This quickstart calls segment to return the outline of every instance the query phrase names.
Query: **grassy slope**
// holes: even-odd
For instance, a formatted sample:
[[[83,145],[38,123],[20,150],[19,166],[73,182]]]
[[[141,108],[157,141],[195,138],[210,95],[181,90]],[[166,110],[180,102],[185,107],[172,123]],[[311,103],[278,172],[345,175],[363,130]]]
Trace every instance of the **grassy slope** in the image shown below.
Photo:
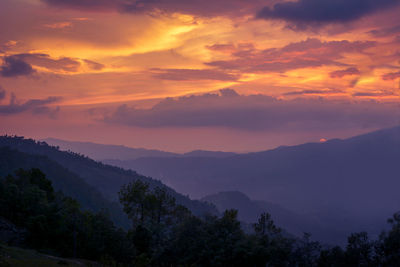
[[[0,244],[0,253],[1,255],[0,266],[26,267],[27,266],[34,267],[73,266],[101,266],[99,263],[93,262],[77,259],[68,259],[60,258],[39,253],[33,250],[19,248],[6,246],[7,245]]]

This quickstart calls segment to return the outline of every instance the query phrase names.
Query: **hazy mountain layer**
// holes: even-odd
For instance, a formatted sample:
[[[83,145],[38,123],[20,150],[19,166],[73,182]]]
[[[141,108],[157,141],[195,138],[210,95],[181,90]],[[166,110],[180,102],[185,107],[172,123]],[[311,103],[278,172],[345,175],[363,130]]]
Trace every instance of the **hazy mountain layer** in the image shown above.
[[[376,229],[385,223],[381,218],[387,218],[400,209],[400,195],[397,190],[400,186],[400,127],[383,130],[343,140],[330,140],[324,143],[310,143],[302,145],[287,147],[282,147],[269,151],[237,155],[232,157],[218,159],[214,158],[143,158],[131,161],[107,161],[111,163],[125,168],[130,168],[147,175],[158,178],[180,192],[186,193],[194,197],[200,197],[222,191],[233,190],[239,190],[254,199],[258,199],[276,203],[299,214],[306,214],[340,229],[345,228],[350,231],[354,229],[363,230]]]
[[[49,144],[58,147],[62,150],[68,150],[85,155],[96,160],[134,160],[139,158],[154,157],[205,157],[222,158],[236,155],[235,153],[229,152],[211,151],[197,150],[182,154],[162,151],[139,148],[132,148],[120,145],[108,145],[85,142],[68,141],[52,138],[42,140]]]

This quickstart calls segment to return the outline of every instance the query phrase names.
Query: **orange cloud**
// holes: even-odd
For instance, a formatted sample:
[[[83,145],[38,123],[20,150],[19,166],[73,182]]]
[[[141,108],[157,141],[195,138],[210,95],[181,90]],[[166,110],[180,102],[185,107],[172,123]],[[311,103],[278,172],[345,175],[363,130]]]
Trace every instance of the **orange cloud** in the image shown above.
[[[56,23],[48,24],[44,24],[44,27],[54,29],[61,29],[73,26],[71,22],[58,22]]]

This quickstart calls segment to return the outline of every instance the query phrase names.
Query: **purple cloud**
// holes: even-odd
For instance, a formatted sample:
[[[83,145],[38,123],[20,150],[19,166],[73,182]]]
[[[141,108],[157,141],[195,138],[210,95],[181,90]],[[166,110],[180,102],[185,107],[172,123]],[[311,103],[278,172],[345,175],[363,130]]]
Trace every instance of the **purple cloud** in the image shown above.
[[[6,92],[0,84],[0,101],[4,99],[5,99],[6,95]]]
[[[390,96],[394,96],[396,95],[392,92],[388,91],[380,91],[378,92],[358,92],[353,94],[353,96],[364,97],[379,97]]]
[[[7,56],[3,58],[3,64],[0,68],[0,76],[6,77],[10,77],[25,76],[35,73],[35,71],[30,64],[26,63],[24,60],[17,57],[11,56]]]
[[[105,66],[104,64],[98,63],[90,60],[84,59],[84,62],[88,65],[90,69],[95,70],[102,70]]]
[[[4,58],[4,63],[0,70],[0,74],[5,77],[12,77],[24,75],[29,75],[37,71],[32,66],[37,66],[45,68],[51,70],[56,71],[75,72],[79,71],[81,64],[80,59],[67,57],[55,58],[50,57],[48,54],[34,53],[22,53],[20,54],[15,54]],[[100,70],[104,68],[105,65],[86,59],[81,60],[92,70]]]
[[[77,59],[67,57],[63,57],[58,59],[51,58],[48,54],[30,53],[26,53],[24,54],[16,54],[10,57],[19,59],[24,61],[32,65],[38,66],[53,70],[60,71],[60,70],[70,72],[76,72],[81,64]]]
[[[287,71],[301,68],[318,67],[326,65],[342,66],[348,66],[338,61],[343,58],[343,53],[364,53],[365,50],[376,45],[376,43],[371,41],[361,41],[351,42],[346,40],[323,42],[314,38],[309,38],[307,40],[290,44],[281,48],[275,48],[263,50],[258,50],[247,46],[245,49],[236,51],[232,54],[235,58],[231,60],[208,62],[204,64],[226,70],[236,70],[244,72],[278,72],[282,73]]]
[[[370,34],[376,37],[383,37],[395,35],[400,33],[400,25],[396,25],[396,26],[382,28],[375,30],[373,30],[369,31]]]
[[[61,97],[50,96],[50,97],[43,99],[32,99],[25,102],[21,103],[17,100],[16,96],[12,93],[10,99],[9,104],[4,105],[0,105],[0,115],[10,115],[22,113],[28,111],[30,111],[35,114],[46,114],[50,116],[50,117],[54,117],[57,112],[59,111],[59,107],[52,108],[47,105],[60,101]],[[4,90],[4,99],[6,93]]]
[[[148,128],[177,127],[218,127],[231,128],[249,131],[278,130],[305,131],[303,129],[328,130],[356,127],[360,128],[387,127],[399,124],[400,106],[396,104],[386,104],[367,101],[358,102],[334,101],[320,99],[311,99],[299,98],[291,100],[281,100],[265,95],[239,95],[235,91],[228,89],[217,93],[176,98],[166,98],[150,109],[139,109],[126,105],[119,106],[112,114],[104,116],[104,121],[108,123]]]
[[[346,76],[359,75],[360,73],[360,72],[357,68],[353,67],[351,67],[346,69],[334,71],[330,73],[330,77],[333,78],[342,78]]]
[[[399,72],[389,73],[383,75],[382,78],[384,80],[394,80],[398,78],[400,78],[400,70]]]
[[[289,92],[284,94],[284,95],[289,96],[294,96],[311,95],[316,94],[320,95],[321,94],[325,95],[341,93],[345,92],[343,90],[335,89],[329,89],[327,90],[302,90]]]

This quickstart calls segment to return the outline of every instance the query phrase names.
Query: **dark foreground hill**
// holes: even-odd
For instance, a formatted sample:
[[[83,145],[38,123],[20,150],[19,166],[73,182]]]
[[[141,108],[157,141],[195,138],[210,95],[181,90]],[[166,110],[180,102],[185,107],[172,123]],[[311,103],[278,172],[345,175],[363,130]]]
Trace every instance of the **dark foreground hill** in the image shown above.
[[[61,191],[67,195],[75,199],[79,202],[83,209],[98,212],[104,209],[110,214],[110,216],[116,224],[127,229],[130,225],[128,218],[123,212],[120,205],[103,197],[99,191],[85,182],[82,178],[45,156],[28,154],[6,147],[0,147],[0,178],[5,177],[19,169],[24,169],[39,168],[46,171],[45,172],[48,178],[52,183],[54,187],[57,191]]]
[[[0,266],[56,266],[60,265],[123,266],[297,266],[397,266],[400,259],[400,213],[395,214],[388,221],[391,229],[381,234],[378,239],[371,240],[365,232],[350,234],[345,250],[337,246],[329,247],[310,240],[309,234],[304,234],[303,238],[295,238],[276,226],[270,215],[266,213],[261,214],[257,222],[252,225],[253,232],[244,232],[237,218],[237,210],[226,210],[221,217],[211,216],[200,218],[192,215],[188,209],[176,203],[161,187],[150,190],[147,184],[137,180],[121,189],[121,203],[132,221],[132,228],[128,232],[117,228],[103,212],[93,213],[81,210],[76,200],[66,196],[61,192],[55,192],[52,184],[39,169],[24,170],[20,169],[13,175],[9,175],[4,179],[0,179]],[[209,198],[215,200],[224,200],[231,198],[238,206],[246,208],[247,199],[243,194],[236,192],[227,192]],[[1,242],[33,249],[43,253],[2,246]]]
[[[101,198],[105,199],[109,202],[116,202],[118,198],[117,194],[121,186],[137,179],[149,183],[151,187],[159,186],[167,189],[170,194],[175,197],[178,203],[183,205],[190,209],[194,214],[199,215],[216,212],[214,207],[205,203],[191,199],[178,193],[157,180],[137,174],[136,172],[124,170],[120,168],[106,165],[76,153],[61,151],[55,147],[50,146],[44,142],[37,142],[31,139],[26,139],[19,137],[2,136],[0,139],[0,147],[4,147],[24,153],[20,155],[16,152],[10,153],[3,149],[3,162],[11,161],[13,163],[1,164],[0,168],[3,174],[9,173],[18,168],[39,167],[54,183],[56,190],[63,190],[66,194],[70,194],[75,198],[81,200],[87,195],[97,195],[96,200],[91,201],[87,200],[83,202],[92,203],[91,205],[102,206]],[[18,161],[19,156],[25,160]],[[8,159],[12,156],[12,160]],[[88,185],[93,189],[89,189]]]
[[[330,227],[332,237],[338,237],[336,230],[351,231],[357,229],[376,231],[384,222],[379,218],[386,218],[400,209],[400,195],[397,190],[400,186],[400,126],[342,140],[330,140],[324,143],[310,143],[296,146],[284,147],[262,152],[243,154],[225,158],[143,158],[131,161],[108,161],[108,163],[135,170],[141,173],[160,179],[179,191],[194,197],[200,197],[222,191],[233,190],[241,191],[253,199],[259,199],[278,204],[297,213],[314,217]]]

